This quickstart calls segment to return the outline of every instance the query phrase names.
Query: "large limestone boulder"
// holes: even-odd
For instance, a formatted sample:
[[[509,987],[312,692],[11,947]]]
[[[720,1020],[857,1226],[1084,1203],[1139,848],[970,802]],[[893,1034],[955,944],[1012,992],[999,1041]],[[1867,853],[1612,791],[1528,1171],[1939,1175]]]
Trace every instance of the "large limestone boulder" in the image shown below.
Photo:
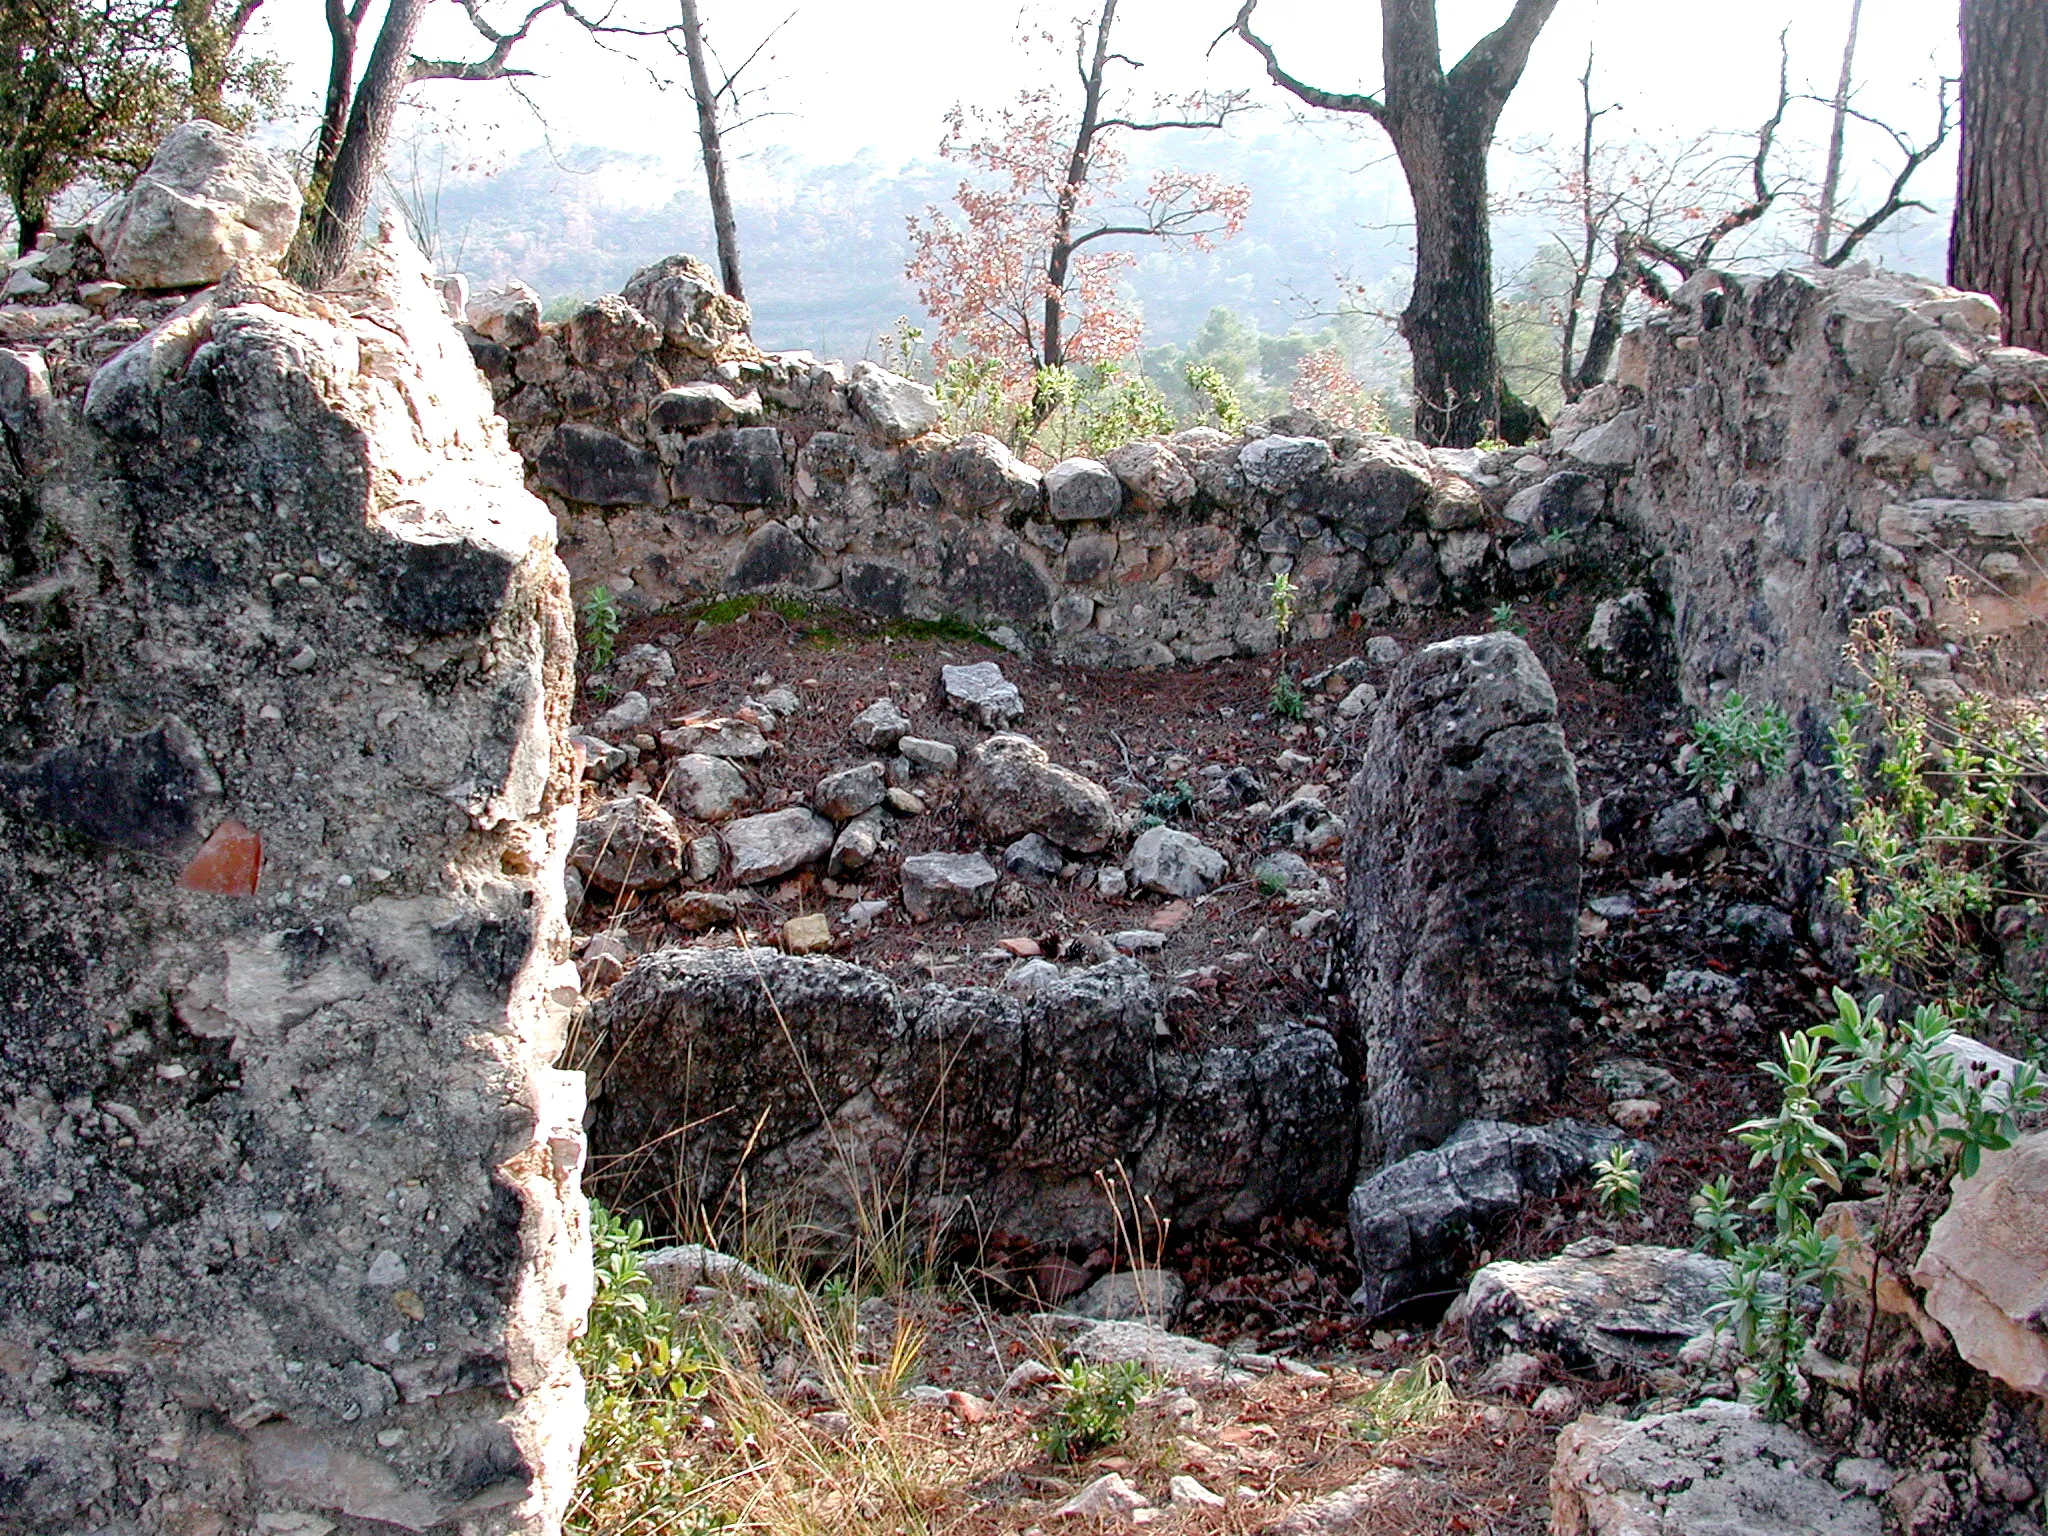
[[[2048,1220],[2048,1130],[2021,1137],[2009,1150],[1986,1154],[1976,1175],[1957,1182],[1949,1209],[1937,1220],[1912,1275],[1926,1289],[1925,1308],[1948,1331],[1965,1360],[2017,1390],[2039,1398],[2048,1397]]]
[[[1499,632],[1442,641],[1413,653],[1394,671],[1350,793],[1346,915],[1356,958],[1352,993],[1368,1049],[1361,1155],[1365,1168],[1438,1144],[1468,1118],[1525,1119],[1554,1101],[1571,1049],[1566,1001],[1577,941],[1580,817],[1575,767],[1558,720],[1555,693],[1540,663],[1519,636]]]
[[[1002,732],[975,749],[961,785],[962,808],[992,841],[1007,843],[1027,833],[1038,832],[1056,844],[1077,853],[1097,853],[1108,847],[1119,829],[1116,808],[1106,789],[1076,772],[1051,762],[1043,749],[1025,736]]]
[[[1830,1458],[1822,1448],[1788,1425],[1767,1423],[1748,1407],[1712,1399],[1688,1409],[1633,1421],[1587,1416],[1562,1430],[1550,1480],[1552,1536],[1864,1536],[1882,1536],[1881,1507],[1869,1498],[1836,1485],[1826,1474]]]
[[[709,360],[719,360],[753,353],[748,333],[752,317],[746,304],[725,294],[712,270],[692,256],[671,256],[639,270],[624,284],[619,297],[660,330],[664,344]]]
[[[214,123],[196,120],[171,131],[131,190],[113,203],[92,228],[92,238],[106,257],[110,279],[144,290],[194,288],[219,280],[235,262],[271,265],[283,255],[297,229],[301,210],[300,190],[282,164],[262,149]]]

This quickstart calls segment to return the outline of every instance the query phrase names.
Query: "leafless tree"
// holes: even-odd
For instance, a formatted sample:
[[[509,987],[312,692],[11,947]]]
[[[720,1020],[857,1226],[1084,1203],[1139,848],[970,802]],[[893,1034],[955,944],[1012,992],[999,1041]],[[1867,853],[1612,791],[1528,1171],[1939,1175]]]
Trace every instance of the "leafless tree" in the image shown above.
[[[2048,350],[2048,112],[2048,5],[2038,0],[1962,0],[1961,151],[1949,256],[1949,279],[1955,286],[1990,294],[2004,311],[2007,343]]]

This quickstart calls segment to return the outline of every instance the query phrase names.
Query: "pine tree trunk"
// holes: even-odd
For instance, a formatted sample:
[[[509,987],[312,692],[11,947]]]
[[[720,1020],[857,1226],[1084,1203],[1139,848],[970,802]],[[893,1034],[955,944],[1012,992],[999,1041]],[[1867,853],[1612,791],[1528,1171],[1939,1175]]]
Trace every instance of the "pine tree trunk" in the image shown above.
[[[1990,295],[2004,311],[2006,343],[2048,351],[2048,109],[2048,4],[2041,0],[1963,0],[1961,15],[1963,65],[1961,89],[1962,135],[1957,194],[1949,257],[1949,281],[1958,287]]]
[[[729,297],[744,301],[735,219],[726,173],[716,107],[718,98],[711,87],[696,0],[680,0],[686,54],[697,115],[701,151],[705,172],[723,285]]]
[[[413,41],[427,0],[392,0],[355,96],[303,264],[295,276],[308,289],[331,287],[348,261],[367,213],[395,115],[411,77]]]
[[[1501,394],[1494,323],[1486,162],[1491,124],[1474,131],[1449,100],[1435,117],[1400,123],[1397,145],[1416,211],[1415,283],[1398,327],[1411,352],[1417,437],[1425,443],[1467,447],[1498,432]]]

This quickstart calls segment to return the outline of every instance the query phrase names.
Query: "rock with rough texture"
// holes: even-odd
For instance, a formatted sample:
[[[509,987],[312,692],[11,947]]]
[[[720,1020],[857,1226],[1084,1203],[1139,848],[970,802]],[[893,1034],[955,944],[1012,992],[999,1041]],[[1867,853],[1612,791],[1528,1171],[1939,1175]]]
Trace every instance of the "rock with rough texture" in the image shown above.
[[[505,346],[526,346],[540,339],[542,306],[539,294],[522,281],[515,278],[478,296],[467,305],[466,322],[483,337]]]
[[[1639,684],[1656,679],[1670,662],[1653,603],[1648,594],[1638,589],[1598,603],[1582,647],[1590,670],[1604,679],[1623,684]]]
[[[1417,1474],[1406,1467],[1377,1467],[1356,1482],[1297,1506],[1282,1518],[1262,1528],[1259,1536],[1346,1536],[1381,1525],[1391,1517],[1398,1520],[1403,1513],[1399,1503],[1402,1493],[1416,1482]]]
[[[1061,1352],[1066,1359],[1097,1364],[1137,1363],[1162,1382],[1179,1385],[1201,1382],[1244,1382],[1249,1375],[1235,1366],[1225,1349],[1206,1341],[1172,1333],[1158,1324],[1139,1320],[1120,1319],[1095,1321],[1068,1340]]]
[[[791,873],[797,869],[827,857],[836,839],[833,823],[808,809],[796,807],[732,821],[723,829],[731,877],[738,884],[755,884]]]
[[[35,638],[0,664],[0,1205],[0,1524],[20,1533],[440,1529],[527,1536],[558,1530],[572,1494],[584,1396],[570,1349],[591,1292],[580,1073],[562,1071],[565,857],[574,834],[574,620],[550,511],[528,491],[483,382],[417,251],[384,231],[352,254],[344,303],[311,296],[248,265],[159,272],[146,281],[220,282],[149,333],[148,307],[102,327],[87,314],[50,354],[16,332],[0,360],[9,503],[8,591],[64,574],[64,601],[9,605],[7,633]],[[168,197],[179,241],[191,212],[242,256],[281,248],[298,203],[285,181],[262,228]],[[254,192],[202,177],[196,193],[253,217]],[[124,211],[131,242],[156,191],[144,186]]]
[[[1194,498],[1196,481],[1184,458],[1172,447],[1158,442],[1137,441],[1111,451],[1102,461],[1120,482],[1134,509],[1153,515],[1184,507]]]
[[[580,365],[602,371],[619,370],[629,366],[640,355],[658,349],[663,339],[662,331],[620,295],[606,295],[580,306],[569,318],[564,328],[570,355]]]
[[[1947,1329],[1963,1359],[2016,1390],[2038,1398],[2048,1398],[2048,1336],[2043,1320],[2048,1314],[2048,1131],[2021,1136],[2010,1149],[1986,1153],[1976,1174],[1956,1182],[1950,1205],[1936,1222],[1914,1267],[1913,1279],[1926,1289],[1926,1311]]]
[[[1119,1473],[1111,1471],[1093,1480],[1053,1510],[1051,1519],[1083,1519],[1094,1525],[1135,1525],[1140,1512],[1156,1514],[1148,1499]]]
[[[1638,411],[1624,410],[1609,420],[1583,433],[1574,440],[1569,450],[1571,456],[1583,464],[1603,468],[1626,468],[1634,465],[1643,450],[1644,442]]]
[[[1557,717],[1557,700],[1540,663],[1519,636],[1498,632],[1437,643],[1417,651],[1397,666],[1373,723],[1363,766],[1351,787],[1345,855],[1354,1001],[1366,1040],[1368,1093],[1361,1151],[1365,1169],[1436,1144],[1466,1119],[1523,1117],[1555,1101],[1571,1048],[1567,996],[1576,952],[1580,871],[1580,814],[1575,767]]]
[[[1170,1271],[1150,1268],[1106,1274],[1064,1307],[1077,1316],[1103,1321],[1136,1321],[1168,1329],[1178,1320],[1185,1298],[1186,1286],[1180,1276]]]
[[[805,955],[830,951],[834,941],[829,918],[820,912],[791,918],[783,924],[781,938],[783,951],[792,955]]]
[[[595,506],[659,506],[667,500],[667,487],[658,456],[631,444],[614,434],[582,423],[564,423],[537,457],[536,474],[542,485],[569,500]]]
[[[1333,1039],[1319,1029],[1284,1029],[1256,1047],[1182,1051],[1172,1046],[1158,993],[1142,966],[1122,959],[1075,971],[1035,962],[1031,986],[1016,991],[930,985],[906,989],[863,967],[761,951],[678,949],[647,953],[593,1009],[590,1025],[606,1090],[593,1107],[593,1140],[601,1155],[655,1147],[631,1163],[622,1198],[680,1191],[715,1208],[743,1167],[752,1204],[787,1204],[833,1241],[858,1229],[863,1191],[886,1186],[922,1221],[970,1220],[1051,1244],[1110,1242],[1115,1228],[1094,1171],[1122,1159],[1138,1195],[1175,1223],[1254,1222],[1276,1209],[1309,1208],[1340,1196],[1350,1165],[1348,1138],[1356,1106]],[[688,1123],[688,1137],[663,1134]]]
[[[111,280],[142,290],[191,288],[218,281],[237,262],[263,268],[280,260],[297,229],[301,210],[300,190],[284,166],[269,153],[212,122],[193,121],[171,131],[129,192],[115,201],[93,226],[92,238],[106,256]]]
[[[716,276],[702,261],[690,256],[670,256],[639,270],[622,286],[620,297],[661,330],[665,344],[706,360],[721,360],[745,342],[751,319],[747,305],[723,292]]]
[[[680,878],[683,839],[673,816],[646,795],[629,795],[601,804],[591,816],[580,821],[568,863],[591,885],[608,892],[643,892],[671,886]]]
[[[677,496],[737,507],[773,506],[781,504],[785,493],[783,449],[779,431],[772,426],[723,428],[686,439],[682,446],[675,473],[675,489]],[[746,585],[757,587],[768,583],[753,581]]]
[[[1171,896],[1189,899],[1205,894],[1223,879],[1228,867],[1223,855],[1191,834],[1160,824],[1143,831],[1132,845],[1130,859],[1131,876],[1142,888]]]
[[[1730,1269],[1725,1261],[1691,1251],[1651,1245],[1619,1245],[1591,1237],[1572,1244],[1555,1258],[1533,1263],[1501,1261],[1482,1267],[1474,1276],[1459,1309],[1474,1355],[1483,1362],[1513,1351],[1554,1356],[1569,1370],[1609,1376],[1618,1370],[1669,1367],[1687,1343],[1715,1327],[1708,1311],[1723,1299]]]
[[[958,749],[948,742],[905,736],[899,738],[895,743],[896,749],[913,767],[921,771],[937,773],[953,773],[958,766]]]
[[[1002,861],[1006,871],[1016,877],[1040,883],[1049,882],[1057,877],[1067,862],[1061,850],[1042,835],[1034,832],[1018,838],[1003,850]]]
[[[1020,692],[995,662],[981,662],[963,665],[945,665],[941,672],[941,695],[947,707],[974,720],[990,730],[1003,731],[1022,718],[1024,707]]]
[[[884,765],[877,761],[828,774],[818,782],[812,796],[812,806],[820,814],[836,822],[845,822],[881,804],[887,787]]]
[[[1121,508],[1122,487],[1116,475],[1101,461],[1085,458],[1063,460],[1045,473],[1044,480],[1048,511],[1055,522],[1098,521],[1113,518]]]
[[[1566,1120],[1532,1128],[1491,1121],[1469,1121],[1438,1148],[1410,1155],[1373,1173],[1353,1191],[1348,1205],[1351,1236],[1363,1282],[1351,1301],[1370,1317],[1452,1280],[1465,1246],[1488,1236],[1533,1197],[1552,1195],[1626,1139],[1612,1130]]]
[[[914,920],[922,922],[939,915],[972,918],[986,915],[999,877],[995,869],[979,854],[928,853],[905,858],[901,870],[901,888],[905,908]]]
[[[1690,1408],[1629,1421],[1596,1416],[1584,1417],[1561,1431],[1550,1480],[1551,1530],[1555,1536],[1856,1536],[1881,1536],[1884,1526],[1880,1506],[1869,1497],[1842,1489],[1823,1474],[1829,1455],[1791,1425],[1766,1423],[1748,1406],[1712,1399]]]
[[[1105,788],[1065,767],[1051,763],[1043,749],[1026,737],[1007,733],[993,736],[973,752],[961,784],[961,809],[994,842],[1008,842],[1032,831],[1075,853],[1097,853],[1108,847],[1119,829],[1115,805]]]
[[[828,872],[836,877],[871,867],[890,844],[890,823],[883,809],[876,807],[853,817],[840,828],[828,860]]]
[[[1014,456],[1002,441],[985,433],[970,433],[932,458],[926,469],[932,483],[951,510],[967,514],[985,514],[1017,510],[1036,511],[1042,498],[1042,477],[1037,470]]]
[[[728,819],[751,798],[751,789],[743,773],[727,759],[692,752],[670,761],[665,771],[664,803],[676,813],[700,821],[720,821]]]
[[[892,698],[881,698],[870,704],[855,717],[849,728],[849,737],[858,745],[868,749],[885,752],[896,747],[913,723]]]
[[[892,444],[908,441],[936,429],[943,417],[936,395],[926,386],[887,371],[869,362],[855,364],[848,385],[848,395],[853,407],[883,441]]]
[[[1247,483],[1256,489],[1270,493],[1282,493],[1293,489],[1328,466],[1332,459],[1330,445],[1319,438],[1282,436],[1267,436],[1248,443],[1238,457],[1238,468]]]
[[[734,760],[752,760],[766,756],[768,744],[759,726],[751,721],[726,716],[689,716],[671,729],[661,732],[658,739],[664,750],[676,754],[695,754]]]

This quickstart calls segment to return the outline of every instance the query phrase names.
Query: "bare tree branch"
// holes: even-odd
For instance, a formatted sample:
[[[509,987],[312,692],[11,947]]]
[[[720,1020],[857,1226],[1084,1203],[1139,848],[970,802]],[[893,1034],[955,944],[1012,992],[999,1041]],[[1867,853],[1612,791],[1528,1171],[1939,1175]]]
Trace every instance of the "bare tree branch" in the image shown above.
[[[1244,0],[1232,30],[1260,56],[1271,81],[1309,105],[1327,110],[1366,115],[1384,126],[1388,117],[1386,105],[1376,97],[1366,94],[1331,92],[1309,85],[1288,73],[1280,64],[1274,49],[1250,30],[1250,21],[1259,0]]]
[[[515,47],[529,35],[535,23],[543,16],[561,6],[565,0],[542,0],[528,11],[517,28],[509,33],[496,29],[483,14],[480,0],[456,0],[477,32],[492,47],[486,57],[475,61],[433,60],[413,57],[408,72],[409,81],[416,82],[432,79],[471,81],[493,80],[513,76],[531,76],[534,71],[511,68],[508,61]]]

